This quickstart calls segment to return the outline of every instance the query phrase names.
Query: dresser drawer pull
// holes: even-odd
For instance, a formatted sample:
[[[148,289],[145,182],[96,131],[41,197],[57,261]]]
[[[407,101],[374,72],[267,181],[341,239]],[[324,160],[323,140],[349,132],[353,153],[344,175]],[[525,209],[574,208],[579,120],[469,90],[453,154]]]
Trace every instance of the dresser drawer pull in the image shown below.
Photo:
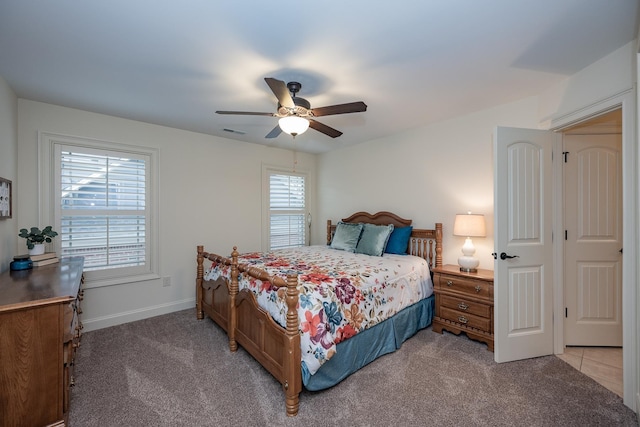
[[[458,308],[464,311],[468,309],[470,307],[463,302],[461,302],[458,304]]]
[[[453,283],[451,280],[447,280],[446,285],[450,287],[454,284]]]
[[[482,289],[483,288],[479,285],[477,285],[476,284],[475,289],[478,294]]]
[[[459,316],[458,319],[459,322],[463,324],[467,324],[468,323],[468,319],[463,316]]]

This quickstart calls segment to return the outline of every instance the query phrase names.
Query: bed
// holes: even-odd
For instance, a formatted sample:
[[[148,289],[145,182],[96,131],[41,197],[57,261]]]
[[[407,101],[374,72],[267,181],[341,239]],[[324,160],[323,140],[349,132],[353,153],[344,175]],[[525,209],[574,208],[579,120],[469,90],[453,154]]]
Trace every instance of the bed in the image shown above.
[[[411,226],[412,221],[388,212],[369,213],[359,212],[334,224],[327,220],[327,244],[273,252],[240,254],[235,246],[229,257],[207,252],[202,245],[197,247],[196,304],[197,318],[202,320],[206,314],[227,333],[232,353],[240,345],[283,385],[287,415],[294,416],[298,413],[300,393],[303,387],[311,391],[329,388],[381,355],[394,351],[419,330],[430,325],[433,315],[432,285],[429,270],[442,265],[442,223],[436,223],[434,229],[416,229]],[[341,247],[346,230],[356,233],[359,226],[358,245],[371,237],[371,229],[380,234],[373,245],[363,245],[364,253],[353,253],[349,242],[346,249]],[[389,230],[384,245],[391,253],[383,253],[379,256],[367,255],[369,248],[379,251],[385,227]],[[396,239],[396,235],[405,234],[406,240]],[[205,266],[205,260],[212,261]]]

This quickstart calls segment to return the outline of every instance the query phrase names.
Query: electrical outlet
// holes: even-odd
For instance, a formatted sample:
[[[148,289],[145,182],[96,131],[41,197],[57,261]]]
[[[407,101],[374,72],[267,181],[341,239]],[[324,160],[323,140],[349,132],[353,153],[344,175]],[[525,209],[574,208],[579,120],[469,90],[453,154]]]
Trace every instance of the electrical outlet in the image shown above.
[[[163,287],[167,287],[171,286],[171,277],[167,276],[165,277],[163,277],[163,281],[162,285]]]

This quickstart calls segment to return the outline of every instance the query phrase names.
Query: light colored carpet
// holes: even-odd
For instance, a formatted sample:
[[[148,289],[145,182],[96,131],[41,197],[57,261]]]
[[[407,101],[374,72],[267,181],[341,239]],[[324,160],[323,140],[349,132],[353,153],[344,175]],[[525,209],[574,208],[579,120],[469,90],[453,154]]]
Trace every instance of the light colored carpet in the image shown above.
[[[72,390],[70,421],[72,427],[146,426],[359,426],[637,426],[636,415],[622,403],[621,398],[554,356],[501,364],[494,363],[493,356],[483,344],[447,333],[440,335],[427,328],[405,342],[400,350],[376,360],[331,389],[301,394],[299,416],[286,418],[283,393],[279,384],[241,348],[237,353],[229,352],[225,333],[209,319],[197,321],[194,310],[187,310],[84,334],[75,367],[75,386]]]

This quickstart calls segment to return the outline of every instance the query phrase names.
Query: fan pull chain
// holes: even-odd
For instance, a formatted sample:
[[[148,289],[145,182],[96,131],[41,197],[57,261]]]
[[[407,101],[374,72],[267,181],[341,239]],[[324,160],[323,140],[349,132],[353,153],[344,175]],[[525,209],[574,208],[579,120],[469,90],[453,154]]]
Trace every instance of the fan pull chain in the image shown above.
[[[297,162],[297,158],[296,141],[294,136],[293,145],[293,171],[291,172],[295,173],[296,172]]]

